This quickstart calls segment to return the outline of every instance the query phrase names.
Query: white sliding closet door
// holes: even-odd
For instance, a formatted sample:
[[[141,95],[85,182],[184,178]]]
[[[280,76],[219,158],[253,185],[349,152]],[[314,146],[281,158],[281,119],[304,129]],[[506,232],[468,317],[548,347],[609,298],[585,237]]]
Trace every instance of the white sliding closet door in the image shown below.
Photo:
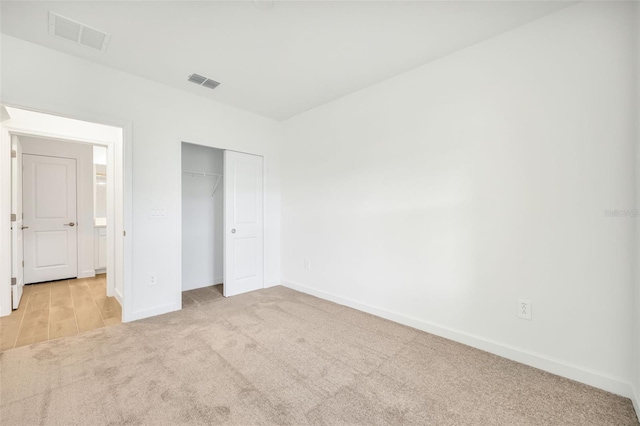
[[[263,157],[254,155],[230,151],[224,151],[224,175],[223,179],[224,187],[225,230],[224,241],[224,284],[223,289],[225,297],[260,289],[264,287],[263,276]]]

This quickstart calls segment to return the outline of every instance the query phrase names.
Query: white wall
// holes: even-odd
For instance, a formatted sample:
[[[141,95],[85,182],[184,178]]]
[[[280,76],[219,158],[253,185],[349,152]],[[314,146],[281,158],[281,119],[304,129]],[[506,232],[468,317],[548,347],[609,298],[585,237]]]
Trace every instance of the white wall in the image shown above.
[[[213,190],[216,180],[211,177],[197,176],[182,173],[182,287],[184,291],[222,283],[223,277],[223,191],[222,178],[218,183],[214,194]],[[223,175],[223,150],[186,143],[182,143],[182,170],[187,171]]]
[[[93,146],[86,144],[72,143],[33,137],[21,136],[19,138],[22,145],[23,154],[29,154],[70,158],[76,159],[77,172],[77,202],[78,268],[78,278],[95,277],[94,256],[93,185]]]
[[[278,283],[280,278],[280,205],[278,143],[281,135],[279,123],[122,72],[10,37],[1,35],[2,87],[1,102],[82,117],[108,118],[116,122],[130,122],[133,130],[132,140],[124,142],[132,144],[133,194],[133,224],[127,230],[127,238],[132,238],[133,289],[130,295],[125,295],[126,305],[131,307],[131,320],[179,309],[181,303],[180,248],[180,199],[181,171],[180,158],[181,140],[264,155],[267,164],[266,189],[267,193],[265,243],[265,281],[268,286]],[[166,218],[151,218],[151,209],[166,209]],[[155,286],[149,286],[149,275],[156,273],[159,281]]]
[[[298,116],[285,122],[286,147],[283,151],[283,282],[287,285],[378,314],[628,396],[632,367],[633,272],[635,221],[634,217],[605,217],[605,210],[634,208],[634,144],[636,118],[634,52],[634,19],[630,4],[586,2],[574,6]],[[516,318],[516,303],[519,297],[533,301],[533,321]],[[304,258],[310,259],[311,270],[304,269]]]

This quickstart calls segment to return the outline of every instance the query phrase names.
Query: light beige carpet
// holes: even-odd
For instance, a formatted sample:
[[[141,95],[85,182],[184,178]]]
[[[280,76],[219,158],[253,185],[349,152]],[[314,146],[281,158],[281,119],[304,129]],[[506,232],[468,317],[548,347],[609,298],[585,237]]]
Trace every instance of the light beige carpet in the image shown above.
[[[208,302],[195,303],[180,312],[6,351],[0,355],[0,425],[74,424],[81,425],[269,424],[456,425],[638,425],[629,400],[474,349],[282,287],[276,287],[226,299],[213,298]]]

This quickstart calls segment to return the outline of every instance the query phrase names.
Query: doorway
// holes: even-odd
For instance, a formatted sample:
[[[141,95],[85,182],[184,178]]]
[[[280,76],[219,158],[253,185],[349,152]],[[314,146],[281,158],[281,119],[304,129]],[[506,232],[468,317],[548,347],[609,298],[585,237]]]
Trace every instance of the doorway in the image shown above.
[[[106,151],[106,147],[57,139],[52,139],[22,134],[12,136],[15,155],[12,161],[12,209],[22,220],[11,223],[14,242],[12,253],[13,275],[19,278],[12,288],[14,309],[6,320],[7,325],[3,331],[2,350],[71,335],[97,328],[122,323],[122,308],[117,299],[107,294],[108,263],[98,264],[98,251],[106,251],[106,242],[99,238],[100,234],[106,235],[107,227],[106,213],[110,207],[106,192],[107,167],[102,168],[98,176],[95,172],[98,163],[106,163],[98,153]],[[22,238],[22,244],[14,243]]]
[[[63,305],[78,301],[78,308],[85,301],[94,309],[92,321],[73,321],[77,330],[81,331],[118,322],[128,318],[124,297],[130,284],[129,272],[125,275],[125,250],[130,250],[130,242],[124,240],[124,221],[129,218],[131,205],[125,205],[124,156],[124,128],[83,121],[7,106],[2,108],[0,147],[0,204],[1,222],[10,225],[0,230],[0,315],[7,324],[29,304],[29,312],[54,307],[56,298]],[[57,315],[51,308],[47,318],[72,321],[68,313]],[[2,348],[18,337],[6,335],[8,327],[3,328]],[[67,333],[71,327],[60,330],[50,326],[49,338],[62,337],[56,332]],[[102,161],[94,163],[94,151],[101,151]],[[67,189],[61,192],[56,183],[64,182]],[[72,193],[75,163],[75,194]],[[25,184],[29,197],[24,200]],[[24,297],[23,292],[34,296]]]
[[[264,257],[264,209],[263,160],[262,156],[181,142],[182,165],[181,188],[181,230],[182,256],[181,263],[183,307],[198,305],[213,300],[264,288]]]
[[[182,274],[183,307],[186,307],[222,297],[223,293],[223,191],[222,185],[223,167],[223,150],[187,143],[182,143]]]

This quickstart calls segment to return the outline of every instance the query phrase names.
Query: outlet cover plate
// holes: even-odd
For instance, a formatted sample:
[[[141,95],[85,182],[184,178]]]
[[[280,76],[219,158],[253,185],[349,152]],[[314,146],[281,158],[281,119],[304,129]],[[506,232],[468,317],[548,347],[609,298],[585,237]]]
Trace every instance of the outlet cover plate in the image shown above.
[[[517,303],[517,314],[519,318],[527,320],[532,320],[532,302],[528,300],[520,299],[519,299]]]

